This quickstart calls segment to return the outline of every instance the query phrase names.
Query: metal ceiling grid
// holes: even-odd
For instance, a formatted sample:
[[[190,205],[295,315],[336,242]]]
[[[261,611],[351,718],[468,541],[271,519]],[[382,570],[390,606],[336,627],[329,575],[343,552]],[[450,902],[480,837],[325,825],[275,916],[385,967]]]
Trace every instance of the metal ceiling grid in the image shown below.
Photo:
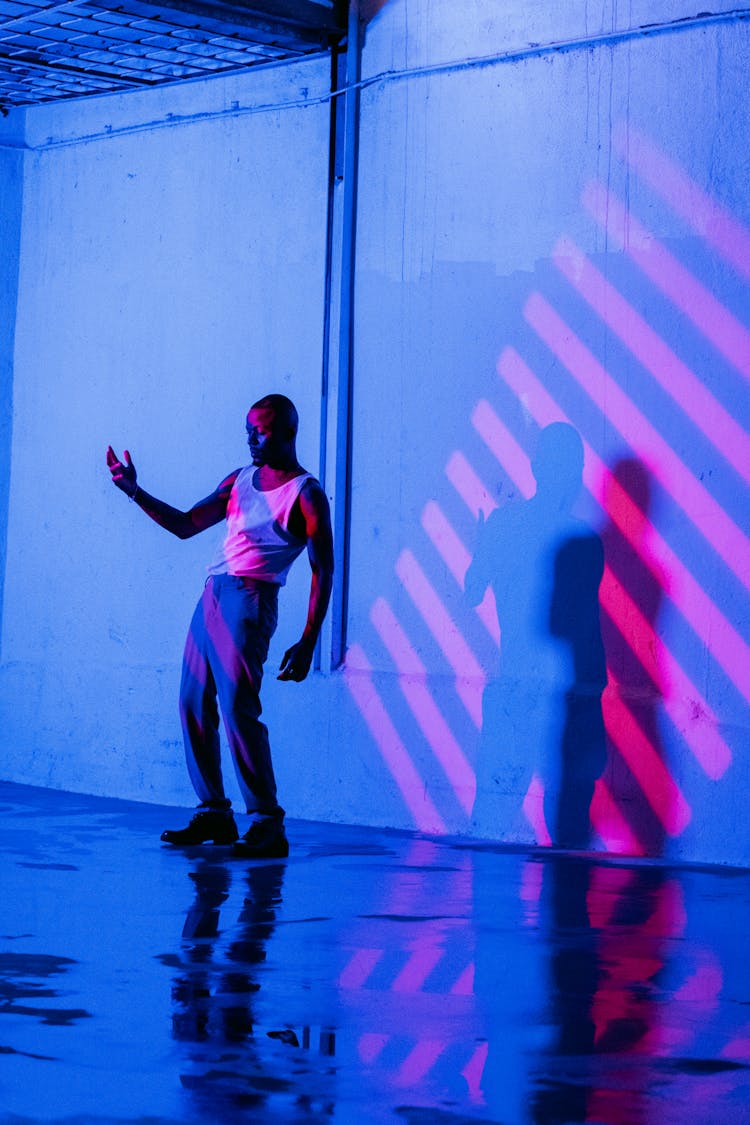
[[[43,0],[0,0],[0,108],[36,104],[85,95],[152,87],[169,82],[204,77],[242,68],[301,56],[328,48],[344,31],[341,0],[265,0],[250,7],[227,0],[121,0],[65,0],[47,3]]]

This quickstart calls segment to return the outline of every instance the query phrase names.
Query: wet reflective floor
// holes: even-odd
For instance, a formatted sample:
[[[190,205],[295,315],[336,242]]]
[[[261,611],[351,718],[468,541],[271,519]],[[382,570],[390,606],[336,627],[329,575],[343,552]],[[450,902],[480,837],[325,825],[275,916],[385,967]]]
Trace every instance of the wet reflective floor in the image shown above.
[[[580,856],[500,849],[465,841],[438,841],[405,833],[291,821],[289,861],[250,864],[211,846],[179,852],[159,844],[160,830],[183,824],[180,811],[0,784],[0,1119],[4,1122],[188,1122],[501,1123],[505,1125],[687,1125],[750,1125],[750,871],[669,867]]]

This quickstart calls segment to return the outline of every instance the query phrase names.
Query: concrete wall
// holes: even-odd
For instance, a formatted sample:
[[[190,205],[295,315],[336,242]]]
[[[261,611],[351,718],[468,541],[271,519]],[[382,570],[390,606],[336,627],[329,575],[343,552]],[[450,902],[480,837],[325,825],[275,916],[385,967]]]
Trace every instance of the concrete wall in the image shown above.
[[[474,835],[730,862],[750,860],[743,818],[748,781],[747,329],[747,23],[716,14],[697,19],[685,0],[623,6],[397,0],[366,0],[357,232],[349,649],[345,668],[292,687],[268,678],[265,698],[283,801],[292,815]],[[146,488],[186,505],[244,457],[242,411],[270,379],[300,402],[303,458],[316,468],[323,317],[328,110],[322,106],[174,123],[181,116],[309,98],[326,87],[327,64],[314,62],[171,90],[36,110],[26,114],[26,142],[70,141],[27,153],[16,344],[14,438],[0,694],[7,741],[7,778],[188,804],[174,703],[182,638],[211,543],[171,541],[109,487],[101,460],[107,441],[130,448]],[[543,428],[562,419],[582,438],[585,486],[573,504],[562,485],[576,475],[564,430],[538,459],[539,497],[531,467]],[[270,667],[298,632],[308,578],[301,563],[287,597]]]
[[[350,677],[372,744],[413,819],[424,826],[516,839],[588,843],[590,799],[595,847],[721,860],[749,858],[742,819],[748,780],[748,680],[740,667],[748,652],[747,432],[748,202],[745,189],[748,25],[736,20],[698,19],[686,3],[623,6],[418,3],[371,4],[362,71],[384,77],[363,91],[358,243]],[[585,487],[572,514],[524,502],[537,487],[529,468],[542,427],[565,418],[586,446]],[[479,616],[463,591],[464,574],[479,545],[501,620],[486,601]],[[602,551],[605,564],[600,627],[593,606]],[[642,36],[637,26],[662,20],[686,21]],[[480,537],[477,516],[501,507]],[[609,681],[600,708],[601,646]],[[493,632],[503,630],[502,666]]]
[[[208,493],[229,470],[247,462],[245,414],[251,402],[271,388],[295,398],[301,412],[300,455],[315,471],[318,462],[327,204],[328,105],[256,114],[253,106],[300,100],[328,90],[329,63],[317,61],[152,94],[81,101],[27,112],[21,271],[15,341],[14,441],[0,684],[8,778],[85,791],[193,803],[184,772],[176,703],[182,643],[218,530],[184,544],[161,531],[111,486],[103,457],[108,443],[130,450],[144,487],[182,508]],[[307,584],[303,573],[290,586],[273,659],[297,636],[305,620]]]

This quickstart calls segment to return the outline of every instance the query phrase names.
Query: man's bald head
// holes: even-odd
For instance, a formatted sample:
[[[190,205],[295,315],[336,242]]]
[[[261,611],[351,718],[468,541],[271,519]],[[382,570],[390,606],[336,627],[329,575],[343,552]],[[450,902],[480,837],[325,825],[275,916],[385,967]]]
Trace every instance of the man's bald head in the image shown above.
[[[284,395],[273,393],[264,396],[251,406],[252,411],[269,411],[273,413],[275,426],[290,433],[292,438],[296,437],[299,422],[298,413],[292,401]]]

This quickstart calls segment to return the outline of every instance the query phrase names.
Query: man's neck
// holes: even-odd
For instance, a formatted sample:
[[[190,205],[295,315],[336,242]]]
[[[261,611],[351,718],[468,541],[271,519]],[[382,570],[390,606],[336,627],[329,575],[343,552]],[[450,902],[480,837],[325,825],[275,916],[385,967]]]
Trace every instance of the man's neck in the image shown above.
[[[283,465],[272,466],[267,464],[259,466],[255,471],[253,481],[255,487],[262,491],[268,491],[281,486],[305,471],[294,458]]]

